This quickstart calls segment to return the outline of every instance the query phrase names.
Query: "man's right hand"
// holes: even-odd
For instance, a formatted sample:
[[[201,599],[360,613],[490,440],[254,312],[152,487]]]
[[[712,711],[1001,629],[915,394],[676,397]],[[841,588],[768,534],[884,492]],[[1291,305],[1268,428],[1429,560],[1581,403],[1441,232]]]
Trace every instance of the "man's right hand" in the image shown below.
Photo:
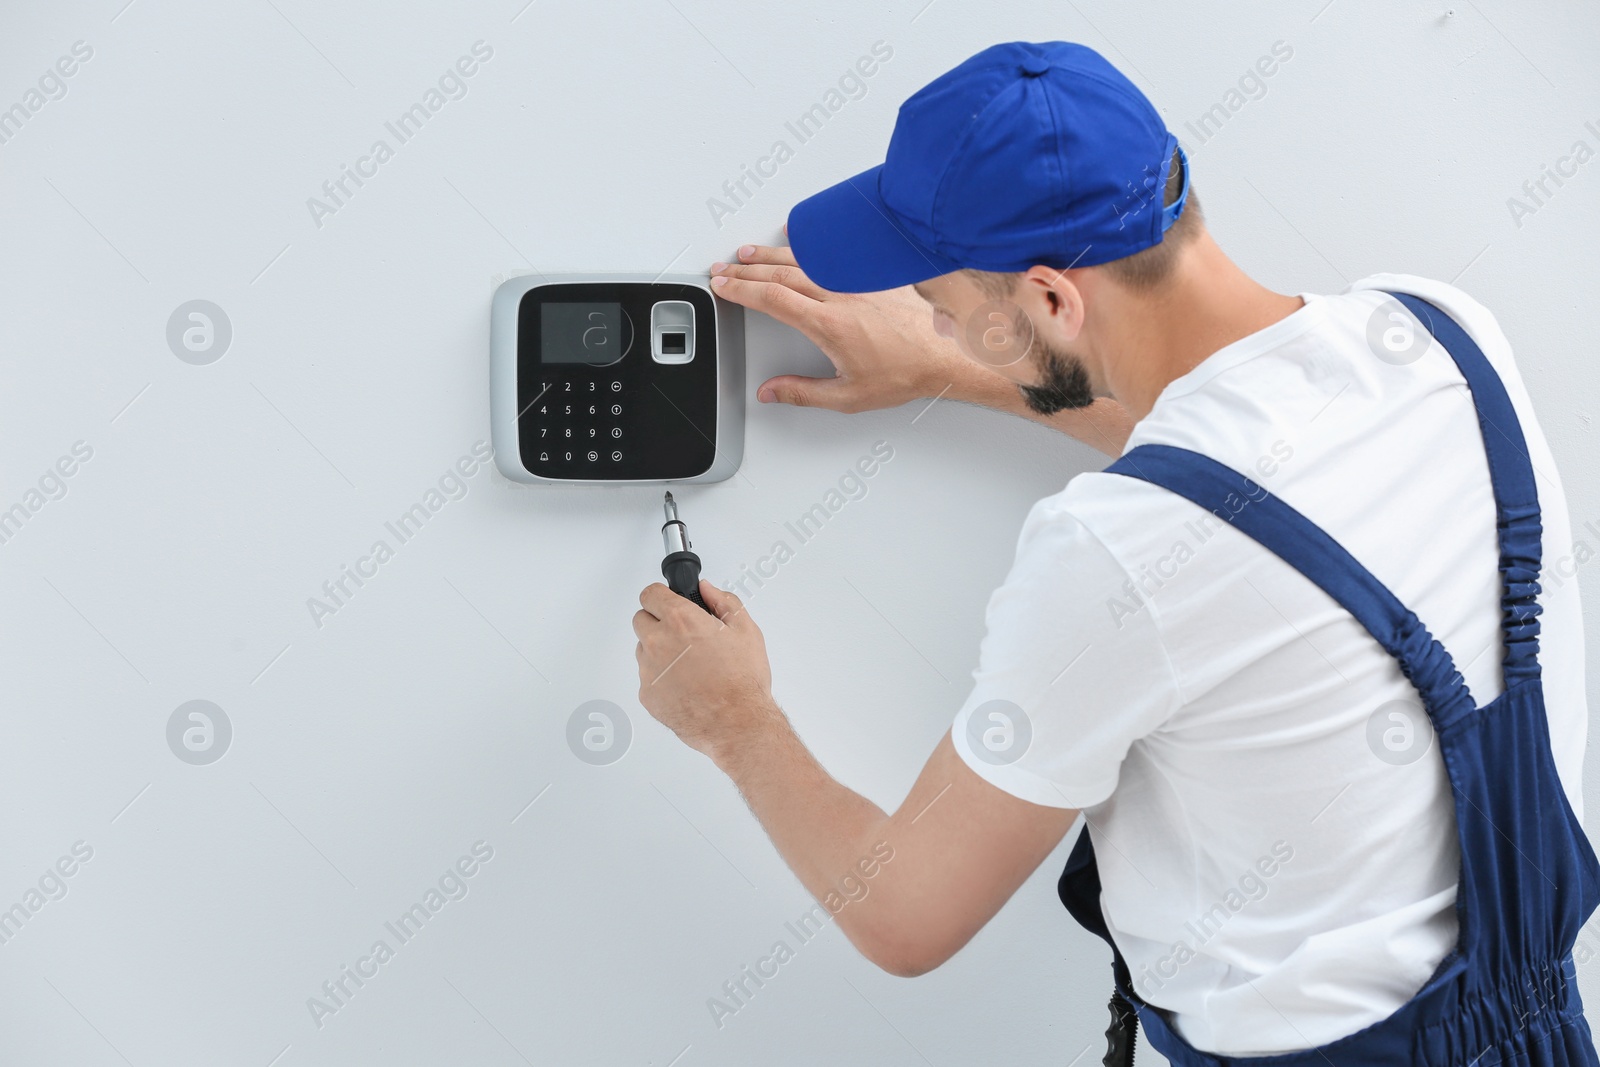
[[[951,339],[935,333],[930,306],[910,286],[868,294],[840,294],[820,288],[800,270],[789,247],[746,245],[739,250],[739,263],[713,266],[712,284],[717,295],[767,315],[802,332],[830,359],[837,373],[832,379],[779,374],[761,385],[757,399],[852,413],[897,406],[916,399],[938,396],[984,369],[973,366]]]

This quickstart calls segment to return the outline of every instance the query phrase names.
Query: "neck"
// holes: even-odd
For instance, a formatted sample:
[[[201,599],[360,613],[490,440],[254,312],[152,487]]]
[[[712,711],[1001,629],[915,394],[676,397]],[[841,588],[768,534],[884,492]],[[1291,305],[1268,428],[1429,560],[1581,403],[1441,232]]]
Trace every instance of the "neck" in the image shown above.
[[[1110,393],[1137,422],[1147,415],[1164,388],[1224,347],[1276,323],[1304,305],[1302,298],[1277,293],[1255,282],[1224,254],[1205,230],[1201,230],[1183,250],[1171,277],[1156,294],[1139,293],[1105,279],[1097,303],[1104,320],[1096,328],[1105,339],[1101,362]]]

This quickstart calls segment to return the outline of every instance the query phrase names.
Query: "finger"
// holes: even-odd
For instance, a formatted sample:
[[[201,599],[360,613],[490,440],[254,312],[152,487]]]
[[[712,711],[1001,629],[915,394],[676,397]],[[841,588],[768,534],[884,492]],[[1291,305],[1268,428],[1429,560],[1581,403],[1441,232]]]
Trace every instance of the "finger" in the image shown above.
[[[816,285],[796,265],[784,264],[753,263],[749,264],[713,264],[713,275],[745,279],[760,282],[768,282],[789,288],[816,301],[821,302],[834,295]]]
[[[765,403],[778,402],[800,407],[810,407],[843,412],[851,412],[856,399],[854,389],[843,377],[819,378],[796,375],[780,375],[769,379],[760,386],[757,393],[758,401]]]
[[[642,649],[642,642],[652,627],[660,625],[660,620],[649,611],[641,609],[632,617],[632,627],[636,635],[640,640]]]
[[[716,617],[725,623],[730,623],[741,617],[746,617],[744,605],[739,597],[731,592],[719,589],[703,578],[699,585],[700,594],[706,605],[711,608]]]
[[[815,331],[817,320],[824,308],[821,303],[788,287],[769,282],[732,278],[721,274],[711,277],[711,285],[716,294],[741,305],[766,314],[784,324],[808,333]]]
[[[790,246],[743,245],[738,251],[738,260],[743,263],[775,264],[793,266],[798,265]]]
[[[686,620],[694,620],[705,613],[691,601],[681,596],[662,583],[655,583],[645,589],[640,598],[646,612],[662,622],[666,622],[678,616]]]
[[[642,608],[647,613],[658,620],[664,617],[664,613],[671,607],[671,600],[677,596],[664,583],[656,582],[646,587],[641,593],[639,599]]]

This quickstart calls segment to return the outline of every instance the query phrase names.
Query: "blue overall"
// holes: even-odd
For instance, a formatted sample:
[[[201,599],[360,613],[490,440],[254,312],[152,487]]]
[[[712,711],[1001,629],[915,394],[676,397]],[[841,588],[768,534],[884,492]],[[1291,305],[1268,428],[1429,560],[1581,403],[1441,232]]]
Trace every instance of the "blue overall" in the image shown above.
[[[1393,293],[1454,359],[1470,388],[1483,439],[1497,508],[1503,616],[1503,694],[1478,708],[1449,655],[1412,612],[1341,546],[1307,518],[1235,471],[1193,451],[1160,445],[1137,446],[1107,469],[1163,487],[1222,517],[1285,561],[1341,604],[1397,661],[1430,715],[1454,797],[1461,862],[1457,900],[1458,942],[1420,991],[1388,1018],[1316,1049],[1254,1057],[1221,1057],[1196,1050],[1179,1036],[1160,1013],[1135,995],[1124,958],[1112,942],[1116,990],[1145,1026],[1150,1043],[1178,1067],[1301,1067],[1413,1064],[1429,1067],[1600,1064],[1582,1010],[1572,953],[1578,933],[1600,897],[1600,866],[1557,776],[1551,751],[1538,656],[1541,523],[1534,475],[1519,422],[1501,380],[1471,337],[1441,309],[1414,296]],[[1059,881],[1060,897],[1077,922],[1112,943],[1100,904],[1100,883],[1089,833],[1083,832]],[[1242,510],[1223,506],[1230,493],[1253,502]]]

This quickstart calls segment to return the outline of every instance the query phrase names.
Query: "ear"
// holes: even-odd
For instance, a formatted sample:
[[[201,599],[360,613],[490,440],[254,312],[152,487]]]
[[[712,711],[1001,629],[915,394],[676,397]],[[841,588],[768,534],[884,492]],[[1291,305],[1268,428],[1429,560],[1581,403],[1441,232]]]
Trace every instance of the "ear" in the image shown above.
[[[1083,294],[1078,284],[1078,271],[1035,265],[1025,273],[1018,288],[1020,303],[1031,317],[1040,316],[1036,321],[1040,327],[1046,328],[1064,341],[1074,341],[1083,328],[1085,317]]]

